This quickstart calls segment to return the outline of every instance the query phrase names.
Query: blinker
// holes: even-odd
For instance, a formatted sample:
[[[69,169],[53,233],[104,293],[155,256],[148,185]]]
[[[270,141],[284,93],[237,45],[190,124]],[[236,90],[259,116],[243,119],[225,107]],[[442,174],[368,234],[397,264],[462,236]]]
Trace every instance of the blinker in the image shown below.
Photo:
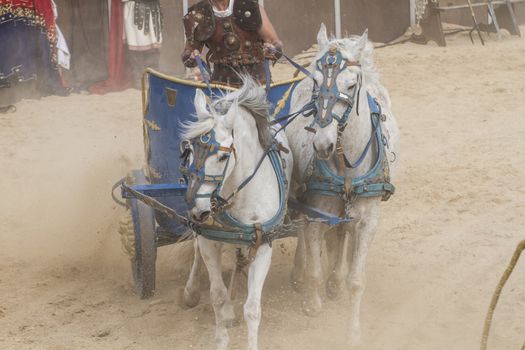
[[[234,147],[223,147],[216,141],[214,129],[211,131],[193,139],[190,141],[193,148],[194,157],[193,161],[190,165],[188,156],[181,165],[181,171],[184,175],[188,183],[188,187],[185,199],[189,209],[194,208],[196,199],[201,198],[208,198],[213,199],[220,191],[229,162],[229,156],[226,164],[223,173],[219,175],[210,175],[205,173],[205,164],[208,157],[216,155],[221,151],[230,153],[234,152]],[[205,194],[196,194],[203,183],[212,183],[217,185],[213,193]],[[181,147],[189,148],[188,141],[184,141]]]

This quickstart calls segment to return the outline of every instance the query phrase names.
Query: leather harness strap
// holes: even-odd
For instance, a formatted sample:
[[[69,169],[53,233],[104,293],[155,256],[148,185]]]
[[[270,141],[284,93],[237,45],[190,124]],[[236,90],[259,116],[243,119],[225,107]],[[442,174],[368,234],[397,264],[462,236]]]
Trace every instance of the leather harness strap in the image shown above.
[[[249,247],[249,256],[250,262],[254,261],[256,255],[259,248],[263,243],[263,232],[262,227],[260,223],[254,224],[255,228],[255,241],[253,245]]]

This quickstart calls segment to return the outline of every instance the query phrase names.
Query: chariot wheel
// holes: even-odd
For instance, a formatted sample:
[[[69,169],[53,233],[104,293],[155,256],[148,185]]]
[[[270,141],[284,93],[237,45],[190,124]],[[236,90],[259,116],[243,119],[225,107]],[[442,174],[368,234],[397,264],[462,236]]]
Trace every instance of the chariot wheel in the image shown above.
[[[135,287],[135,291],[143,300],[152,297],[155,291],[156,269],[157,246],[156,241],[156,227],[153,208],[135,199],[131,199],[126,202],[131,212],[131,219],[128,211],[127,218],[121,221],[120,233],[125,252],[130,255],[132,272]],[[135,170],[128,176],[126,181],[128,185],[148,183],[142,170]]]

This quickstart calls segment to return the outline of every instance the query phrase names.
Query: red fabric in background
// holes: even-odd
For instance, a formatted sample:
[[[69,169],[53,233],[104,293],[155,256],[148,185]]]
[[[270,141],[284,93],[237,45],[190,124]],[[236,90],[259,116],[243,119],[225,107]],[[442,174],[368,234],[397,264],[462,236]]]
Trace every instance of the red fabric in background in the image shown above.
[[[36,14],[44,19],[47,30],[50,31],[55,32],[55,22],[53,10],[51,4],[51,0],[0,0],[0,5],[11,5],[14,9],[19,8],[23,8],[34,9]]]
[[[109,36],[107,65],[108,67],[108,79],[104,81],[95,84],[89,87],[89,91],[94,94],[103,94],[114,91],[120,91],[126,89],[130,86],[128,76],[127,78],[125,63],[123,59],[123,51],[124,47],[123,42],[123,9],[122,0],[112,0],[111,7],[111,12]]]
[[[35,8],[36,13],[44,19],[47,30],[50,35],[55,36],[55,21],[54,14],[50,0],[34,0]]]

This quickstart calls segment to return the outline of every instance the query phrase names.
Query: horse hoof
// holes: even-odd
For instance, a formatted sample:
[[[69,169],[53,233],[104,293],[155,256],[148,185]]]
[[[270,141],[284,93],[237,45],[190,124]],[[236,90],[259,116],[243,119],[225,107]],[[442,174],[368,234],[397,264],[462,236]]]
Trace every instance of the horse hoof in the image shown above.
[[[327,283],[326,287],[327,297],[331,299],[332,300],[336,300],[340,299],[342,292],[342,284],[340,280],[334,275],[331,275],[328,280]]]
[[[303,302],[303,310],[306,315],[310,317],[315,317],[319,315],[322,309],[322,304],[320,298],[314,298],[314,300],[310,300],[306,301]]]
[[[199,303],[200,299],[200,292],[191,292],[187,290],[189,289],[184,288],[183,299],[184,303],[187,307],[192,308],[196,307]]]
[[[360,346],[361,344],[361,334],[360,330],[351,330],[348,335],[347,342],[352,349],[353,349]]]

